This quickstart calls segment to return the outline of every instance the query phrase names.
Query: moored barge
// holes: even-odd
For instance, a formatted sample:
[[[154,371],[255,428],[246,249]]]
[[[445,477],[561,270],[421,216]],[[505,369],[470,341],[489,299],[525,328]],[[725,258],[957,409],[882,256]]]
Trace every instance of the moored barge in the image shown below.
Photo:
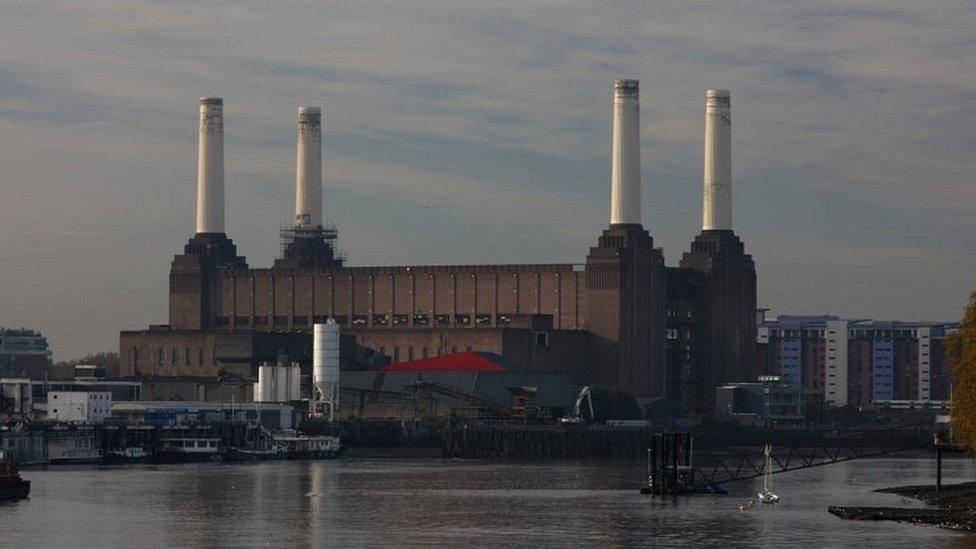
[[[3,455],[0,451],[0,501],[6,501],[23,499],[28,497],[30,490],[31,483],[21,477],[16,463],[3,461]]]
[[[301,460],[306,459],[333,459],[338,458],[344,453],[344,448],[339,437],[333,436],[294,436],[276,436],[275,441],[283,447],[285,451],[284,458]]]

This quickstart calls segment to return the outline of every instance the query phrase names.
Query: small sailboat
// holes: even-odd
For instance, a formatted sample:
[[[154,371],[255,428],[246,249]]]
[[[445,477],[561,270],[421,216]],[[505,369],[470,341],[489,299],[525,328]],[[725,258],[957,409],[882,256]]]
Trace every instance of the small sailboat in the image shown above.
[[[764,474],[763,489],[758,494],[759,502],[766,504],[773,504],[779,502],[779,496],[775,494],[771,491],[772,478],[772,470],[771,445],[765,445],[764,450],[765,461],[764,468]]]

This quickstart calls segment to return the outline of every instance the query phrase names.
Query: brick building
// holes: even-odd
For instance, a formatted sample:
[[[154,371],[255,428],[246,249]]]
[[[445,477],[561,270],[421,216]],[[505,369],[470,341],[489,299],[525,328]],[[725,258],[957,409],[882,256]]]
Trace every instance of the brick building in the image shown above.
[[[760,319],[757,336],[757,365],[761,374],[778,375],[799,387],[823,391],[829,404],[863,406],[913,400],[920,405],[950,400],[951,379],[944,348],[946,338],[958,325],[954,323],[857,320],[844,320],[834,316],[781,316],[773,320]]]
[[[217,225],[212,216],[198,219],[197,232],[170,265],[169,324],[120,333],[121,370],[123,376],[214,376],[228,372],[252,377],[259,363],[283,353],[305,365],[310,355],[312,325],[333,317],[342,328],[342,368],[357,369],[468,350],[497,353],[531,371],[568,374],[574,384],[595,384],[627,390],[641,397],[663,397],[681,402],[689,410],[712,410],[716,384],[755,379],[755,267],[731,227],[704,228],[678,267],[665,267],[663,254],[640,219],[639,158],[623,157],[614,165],[611,222],[580,264],[530,264],[348,267],[333,253],[334,231],[316,222],[314,208],[296,205],[296,226],[284,232],[283,256],[269,268],[250,268],[222,229],[222,208]],[[615,91],[614,149],[634,150],[637,81],[618,81]],[[201,103],[201,163],[215,161],[204,153],[218,134],[214,128],[215,98]],[[224,183],[200,177],[197,212],[210,212],[209,188]],[[299,114],[299,148],[308,147],[308,122]],[[299,188],[307,184],[306,169],[300,167]]]

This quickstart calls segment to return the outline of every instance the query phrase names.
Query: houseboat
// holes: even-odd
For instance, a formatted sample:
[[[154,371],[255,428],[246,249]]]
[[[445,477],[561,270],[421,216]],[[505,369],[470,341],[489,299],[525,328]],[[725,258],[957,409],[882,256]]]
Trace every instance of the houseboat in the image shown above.
[[[48,429],[46,442],[48,462],[52,464],[84,464],[101,463],[103,459],[102,451],[96,447],[94,431],[91,427],[77,427],[62,425],[58,425]]]
[[[286,459],[286,452],[283,446],[275,444],[267,448],[249,448],[229,447],[223,457],[227,461],[256,461]]]
[[[160,439],[160,445],[154,456],[154,461],[164,463],[202,462],[211,461],[216,461],[221,458],[220,445],[221,439],[214,437],[175,437]]]
[[[340,438],[333,436],[295,436],[276,436],[274,440],[284,448],[286,459],[334,459],[340,457],[344,451]]]
[[[106,451],[104,455],[104,459],[106,463],[145,463],[151,461],[152,455],[142,447],[138,446],[131,446],[123,449]]]

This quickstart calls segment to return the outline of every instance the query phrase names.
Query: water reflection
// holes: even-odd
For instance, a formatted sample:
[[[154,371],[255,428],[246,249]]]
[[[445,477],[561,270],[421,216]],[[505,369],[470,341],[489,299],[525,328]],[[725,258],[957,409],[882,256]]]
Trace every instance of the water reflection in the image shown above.
[[[873,493],[875,487],[932,482],[931,459],[884,459],[855,461],[775,476],[776,490],[784,498],[780,504],[739,512],[736,505],[755,496],[760,481],[731,484],[730,495],[653,498],[639,495],[635,489],[645,478],[644,465],[639,462],[564,462],[556,464],[495,464],[450,460],[345,460],[337,461],[59,469],[27,471],[34,488],[30,501],[0,507],[1,546],[177,547],[206,546],[320,547],[433,545],[446,546],[564,546],[568,545],[673,546],[855,546],[862,548],[900,546],[970,546],[976,538],[938,529],[903,524],[842,521],[825,512],[828,505],[903,505],[898,496]],[[976,469],[969,460],[953,460],[946,465],[947,482],[970,480]]]

